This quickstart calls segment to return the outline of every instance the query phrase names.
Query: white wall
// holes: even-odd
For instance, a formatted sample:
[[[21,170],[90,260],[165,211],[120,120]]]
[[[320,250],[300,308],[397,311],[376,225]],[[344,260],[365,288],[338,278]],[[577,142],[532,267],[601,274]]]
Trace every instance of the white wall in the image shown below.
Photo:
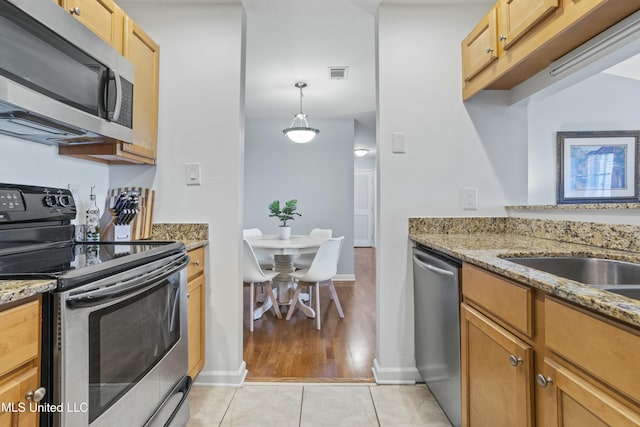
[[[462,103],[460,42],[486,12],[488,6],[417,6],[381,4],[378,13],[378,128],[377,132],[379,236],[377,256],[377,340],[374,372],[378,382],[409,382],[418,379],[413,354],[413,297],[411,263],[409,256],[408,216],[483,216],[506,215],[503,206],[509,201],[524,200],[527,186],[526,133],[526,113],[523,107],[507,107],[507,95],[501,92],[481,94],[466,104]],[[461,187],[476,187],[478,191],[478,211],[462,211],[460,193]],[[406,132],[406,154],[391,153],[391,136],[393,132]]]
[[[76,202],[78,211],[78,218],[84,224],[84,214],[89,204],[90,186],[96,186],[94,192],[97,196],[97,202],[102,212],[104,207],[104,200],[109,184],[109,170],[107,165],[58,155],[56,147],[25,140],[0,135],[1,158],[0,177],[0,183],[6,183],[67,188],[69,184],[77,185],[79,198]]]
[[[280,223],[277,218],[269,218],[268,205],[274,200],[286,201],[292,199],[298,199],[298,212],[303,215],[290,222],[293,234],[308,234],[312,228],[329,228],[333,230],[333,236],[345,236],[337,273],[345,279],[353,279],[354,270],[353,227],[353,155],[354,121],[348,119],[314,120],[312,125],[321,131],[309,144],[292,144],[281,131],[290,124],[282,120],[253,119],[245,121],[245,151],[244,224],[246,228],[258,227],[266,234],[275,234]]]
[[[112,187],[128,184],[153,187],[156,191],[153,222],[183,223],[202,222],[209,224],[209,245],[207,250],[206,363],[198,379],[198,383],[223,383],[240,384],[246,373],[242,355],[242,294],[240,265],[243,191],[244,119],[244,12],[241,5],[156,4],[152,5],[122,2],[121,6],[161,46],[160,64],[159,147],[157,167],[133,166],[111,167],[110,183]],[[185,180],[185,162],[200,162],[202,186],[186,186]]]
[[[543,99],[531,101],[528,107],[529,134],[528,155],[529,172],[528,205],[556,204],[557,143],[555,134],[560,131],[630,130],[637,130],[639,126],[638,113],[640,109],[640,81],[604,74],[599,74]]]

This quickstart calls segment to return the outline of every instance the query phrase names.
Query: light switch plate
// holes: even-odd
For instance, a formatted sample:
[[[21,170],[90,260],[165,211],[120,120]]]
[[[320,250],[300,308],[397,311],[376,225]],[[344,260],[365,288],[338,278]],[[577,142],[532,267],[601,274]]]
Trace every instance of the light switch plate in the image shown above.
[[[392,152],[395,153],[405,153],[405,133],[399,132],[395,132],[393,133],[392,134]]]
[[[186,163],[186,185],[201,185],[201,180],[200,163]]]

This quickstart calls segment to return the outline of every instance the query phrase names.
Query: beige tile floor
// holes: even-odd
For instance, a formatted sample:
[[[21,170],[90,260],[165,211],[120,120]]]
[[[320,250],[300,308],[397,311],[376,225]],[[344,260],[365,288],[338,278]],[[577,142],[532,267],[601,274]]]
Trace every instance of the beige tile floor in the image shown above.
[[[411,385],[352,385],[246,383],[241,388],[193,386],[190,396],[190,407],[191,415],[187,427],[222,426],[237,426],[241,427],[262,426],[299,426],[303,427],[330,426],[334,427],[347,426],[450,427],[451,425],[425,384]]]

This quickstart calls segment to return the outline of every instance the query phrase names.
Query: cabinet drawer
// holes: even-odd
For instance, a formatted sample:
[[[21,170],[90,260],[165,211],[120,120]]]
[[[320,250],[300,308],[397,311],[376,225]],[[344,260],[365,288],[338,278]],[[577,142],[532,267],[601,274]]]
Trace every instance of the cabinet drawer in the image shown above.
[[[533,334],[533,293],[530,288],[513,282],[469,264],[463,264],[462,273],[462,291],[465,301],[469,301],[484,309],[498,321],[531,338]]]
[[[640,332],[624,327],[619,327],[611,323],[579,309],[572,307],[551,298],[545,298],[545,343],[548,348],[570,361],[578,367],[600,379],[611,387],[630,397],[640,403],[640,369]]]
[[[38,300],[20,305],[4,311],[0,312],[0,354],[0,376],[33,359],[37,358],[39,349],[40,311],[39,301]]]
[[[202,248],[195,249],[188,252],[190,259],[188,267],[187,266],[188,278],[190,279],[198,275],[203,272],[204,268],[205,252],[204,247],[200,247]]]

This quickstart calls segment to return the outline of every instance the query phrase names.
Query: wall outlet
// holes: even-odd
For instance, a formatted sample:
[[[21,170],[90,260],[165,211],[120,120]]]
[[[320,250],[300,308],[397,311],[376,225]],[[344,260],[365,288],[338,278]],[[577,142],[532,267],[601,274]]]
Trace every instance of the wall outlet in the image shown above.
[[[477,210],[477,188],[462,188],[462,205],[463,209],[468,210]]]
[[[186,185],[201,185],[201,180],[200,163],[186,163]]]

